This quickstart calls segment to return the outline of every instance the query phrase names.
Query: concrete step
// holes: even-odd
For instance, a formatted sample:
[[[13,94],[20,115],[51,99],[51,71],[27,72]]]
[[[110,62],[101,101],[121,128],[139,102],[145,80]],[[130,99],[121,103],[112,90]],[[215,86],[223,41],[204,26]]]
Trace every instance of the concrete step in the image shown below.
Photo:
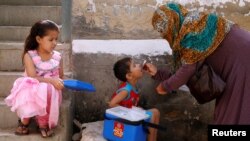
[[[47,141],[69,141],[71,140],[72,132],[72,107],[70,101],[63,101],[63,103],[61,107],[59,123],[58,127],[54,130],[56,135],[50,138],[46,138],[46,140]],[[36,126],[31,127],[30,134],[25,136],[18,136],[14,134],[15,129],[17,125],[17,124],[13,127],[6,128],[0,128],[0,141],[28,141],[26,140],[35,141],[44,141],[45,139],[42,138],[39,132],[35,127]],[[4,123],[2,123],[0,125],[5,124],[5,118],[0,117],[1,119]],[[11,122],[16,123],[18,122],[16,120]],[[6,121],[6,122],[10,122],[8,121]]]
[[[61,129],[56,129],[55,132],[55,136],[54,136],[50,138],[45,138],[47,139],[42,138],[39,132],[40,131],[30,131],[30,134],[28,135],[23,136],[19,136],[14,134],[15,128],[11,129],[5,130],[0,130],[0,141],[45,141],[43,140],[50,141],[69,141],[63,138],[64,134],[62,132],[61,134]]]
[[[23,68],[21,56],[23,51],[23,48],[24,44],[20,42],[0,42],[0,59],[1,57],[0,66],[0,71],[23,71]],[[71,46],[72,45],[64,43],[66,44],[58,44],[58,47],[57,45],[56,50],[62,53],[63,59],[64,71],[66,72],[70,70],[70,64],[71,50]],[[0,32],[1,34],[1,30]],[[11,59],[10,57],[11,55]]]
[[[5,97],[9,95],[14,82],[17,78],[22,76],[23,74],[23,72],[0,72],[0,97]],[[72,72],[65,72],[65,77],[68,78],[72,78]]]
[[[17,126],[17,116],[12,114],[14,113],[9,110],[9,112],[6,110],[6,112],[0,115],[0,141],[17,141],[15,140],[21,141],[25,141],[30,140],[39,141],[44,139],[41,137],[39,132],[37,131],[36,124],[34,124],[34,121],[29,127],[30,131],[31,131],[29,135],[27,136],[16,136],[14,133],[15,129]],[[61,106],[60,110],[60,114],[58,126],[59,127],[55,128],[55,136],[51,138],[47,139],[49,140],[58,141],[69,141],[71,137],[72,131],[72,106],[70,101],[64,100]],[[2,107],[0,110],[1,114],[3,110],[3,108]],[[6,106],[5,104],[6,109],[8,108],[10,108]],[[12,116],[15,116],[15,118],[10,117]],[[0,106],[3,107],[3,104]],[[2,115],[5,114],[7,115]]]
[[[4,98],[0,98],[0,113],[1,111],[0,117],[1,121],[0,119],[0,129],[4,129],[13,127],[13,128],[17,126],[17,122],[18,118],[14,112],[11,112],[9,107],[7,107],[7,106],[4,102]]]
[[[24,41],[28,35],[31,27],[29,26],[0,26],[0,41]]]
[[[0,3],[0,5],[32,5],[39,6],[37,5],[42,6],[60,6],[61,4],[61,0],[1,0]]]
[[[24,42],[30,31],[31,26],[0,26],[0,42]],[[58,41],[62,41],[61,32],[60,32]],[[60,29],[61,29],[61,27],[63,26],[59,25]]]
[[[61,6],[20,6],[4,5],[0,5],[0,25],[3,26],[29,26],[33,25],[36,21],[44,19],[48,19],[53,21],[57,23],[57,24],[61,24],[62,19],[61,18],[62,13]]]

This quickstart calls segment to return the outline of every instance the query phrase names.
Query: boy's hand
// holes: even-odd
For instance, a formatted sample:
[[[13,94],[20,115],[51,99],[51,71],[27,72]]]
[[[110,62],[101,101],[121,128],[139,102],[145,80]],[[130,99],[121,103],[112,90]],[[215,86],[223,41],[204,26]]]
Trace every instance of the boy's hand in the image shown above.
[[[146,63],[144,67],[146,72],[152,76],[153,76],[157,73],[157,69],[154,65],[150,63]]]
[[[163,95],[167,94],[167,92],[162,85],[162,83],[160,83],[156,88],[157,93],[161,95]]]

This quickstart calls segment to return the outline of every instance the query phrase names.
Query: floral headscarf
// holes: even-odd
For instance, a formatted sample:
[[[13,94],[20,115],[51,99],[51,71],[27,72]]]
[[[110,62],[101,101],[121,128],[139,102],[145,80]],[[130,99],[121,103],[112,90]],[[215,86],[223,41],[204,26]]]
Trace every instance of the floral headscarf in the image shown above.
[[[157,9],[154,13],[152,20],[152,24],[155,29],[162,34],[162,37],[168,41],[173,51],[174,61],[177,63],[188,64],[192,64],[197,62],[200,60],[204,59],[208,56],[217,48],[224,38],[229,31],[233,23],[221,17],[211,13],[209,14],[204,12],[200,12],[196,11],[190,12],[181,5],[173,2],[171,2],[157,8]]]

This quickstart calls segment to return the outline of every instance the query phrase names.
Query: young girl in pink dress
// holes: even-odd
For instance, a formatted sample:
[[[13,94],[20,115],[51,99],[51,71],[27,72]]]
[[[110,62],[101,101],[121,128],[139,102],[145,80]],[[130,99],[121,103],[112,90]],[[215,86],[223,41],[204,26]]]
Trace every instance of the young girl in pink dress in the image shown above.
[[[64,87],[62,79],[64,74],[63,75],[63,70],[62,61],[60,53],[54,50],[57,44],[57,42],[59,31],[58,25],[52,21],[46,20],[35,22],[35,24],[32,27],[28,36],[25,41],[24,50],[22,57],[23,62],[25,69],[24,75],[16,80],[15,81],[13,87],[9,96],[5,100],[6,104],[11,107],[11,111],[16,112],[20,119],[19,124],[15,132],[18,135],[24,135],[29,133],[28,126],[32,117],[35,117],[37,123],[39,127],[42,137],[49,137],[53,135],[53,131],[51,129],[57,125],[59,114],[59,108],[62,98],[61,91]]]

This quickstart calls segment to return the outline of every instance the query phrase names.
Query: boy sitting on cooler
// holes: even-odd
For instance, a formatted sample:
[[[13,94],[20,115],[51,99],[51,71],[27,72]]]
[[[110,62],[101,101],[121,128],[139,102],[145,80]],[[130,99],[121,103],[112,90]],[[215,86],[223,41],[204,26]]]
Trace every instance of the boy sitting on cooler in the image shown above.
[[[141,65],[139,64],[135,64],[133,60],[130,58],[126,57],[117,61],[114,65],[114,74],[118,80],[122,81],[122,82],[118,89],[113,95],[111,100],[109,103],[109,107],[122,106],[129,108],[132,108],[132,106],[138,106],[139,98],[139,94],[136,89],[136,84],[141,77],[142,79],[143,74],[143,70]],[[159,123],[160,113],[158,109],[154,108],[153,109],[149,109],[146,113],[150,115],[151,119],[150,120],[151,123],[157,124]],[[153,128],[149,128],[149,130],[148,141],[157,141],[157,129]]]

